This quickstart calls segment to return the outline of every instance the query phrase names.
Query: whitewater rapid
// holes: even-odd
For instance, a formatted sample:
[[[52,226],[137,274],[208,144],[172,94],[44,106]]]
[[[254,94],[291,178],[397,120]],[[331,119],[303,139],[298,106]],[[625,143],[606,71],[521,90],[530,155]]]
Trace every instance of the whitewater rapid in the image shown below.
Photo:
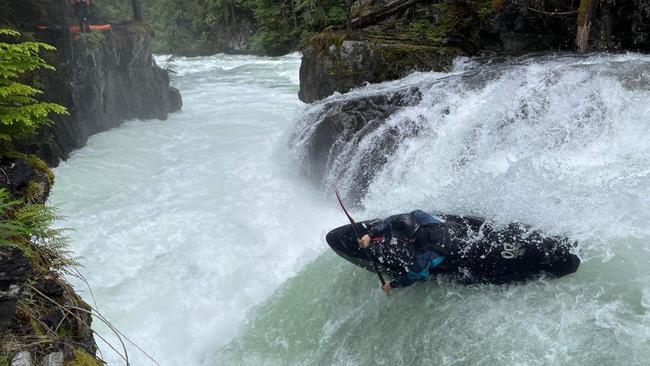
[[[650,115],[650,56],[632,55],[530,58],[499,67],[460,60],[451,73],[418,73],[399,81],[371,85],[306,107],[297,100],[299,55],[271,58],[223,55],[176,60],[178,73],[172,80],[184,96],[184,109],[166,121],[134,121],[94,137],[55,171],[56,183],[51,199],[66,219],[61,225],[72,227],[72,249],[80,256],[101,312],[163,365],[546,365],[645,364],[650,357]],[[353,214],[361,220],[416,208],[492,217],[499,223],[520,220],[548,232],[578,240],[583,263],[577,273],[555,280],[546,278],[521,284],[464,286],[439,278],[385,295],[378,289],[376,277],[329,252],[323,238],[330,229],[346,223],[329,189],[330,182],[340,183],[344,195],[356,189],[354,175],[368,168],[364,155],[375,142],[388,135],[385,125],[403,133],[386,164],[376,167]],[[422,92],[419,101],[395,109],[378,128],[332,147],[322,181],[311,182],[300,173],[311,169],[307,148],[323,111],[337,104],[414,87]],[[153,364],[131,347],[129,355],[135,365]],[[103,345],[102,352],[111,365],[124,364]],[[95,321],[96,330],[109,337],[109,329]]]
[[[118,128],[91,137],[87,146],[76,152],[55,170],[56,180],[51,200],[65,220],[61,225],[75,229],[70,235],[74,254],[82,257],[83,272],[92,286],[99,310],[121,330],[163,365],[200,365],[211,351],[224,345],[240,333],[250,311],[323,250],[322,238],[330,226],[340,224],[342,218],[324,193],[304,182],[290,157],[287,142],[292,120],[302,104],[297,100],[299,55],[271,58],[220,55],[212,57],[177,59],[174,83],[182,92],[185,107],[166,121],[131,121]],[[129,356],[133,365],[154,364],[131,346]],[[124,363],[97,338],[104,356],[113,366]],[[93,324],[101,334],[119,345],[107,327],[97,321]],[[92,305],[88,291],[77,281],[77,286]]]

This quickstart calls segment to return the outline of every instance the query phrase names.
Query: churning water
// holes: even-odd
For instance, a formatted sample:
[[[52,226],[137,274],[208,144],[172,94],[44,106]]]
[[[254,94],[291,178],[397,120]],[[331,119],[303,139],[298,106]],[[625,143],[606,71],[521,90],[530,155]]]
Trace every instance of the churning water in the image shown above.
[[[581,365],[608,364],[644,365],[650,357],[650,73],[650,57],[633,55],[527,58],[499,66],[461,62],[452,73],[415,74],[403,80],[360,88],[347,95],[335,95],[300,112],[296,97],[299,57],[267,58],[219,56],[178,60],[175,82],[184,95],[185,109],[164,122],[130,122],[117,129],[92,137],[87,146],[56,170],[57,182],[52,197],[71,228],[73,249],[84,258],[86,276],[94,288],[100,311],[165,365]],[[503,224],[517,219],[553,234],[563,234],[579,241],[583,263],[577,273],[560,279],[542,279],[522,284],[462,286],[439,278],[384,296],[374,275],[355,267],[326,250],[324,234],[345,221],[326,186],[339,181],[344,192],[360,191],[363,211],[354,212],[360,220],[415,208],[488,216]],[[327,158],[316,168],[310,153],[328,113],[347,111],[344,105],[413,89],[418,96],[386,110],[371,127],[338,129],[341,140],[324,148]],[[321,171],[322,186],[301,179],[298,168]],[[383,159],[372,159],[373,146],[387,146],[386,138],[396,142]],[[132,348],[129,354],[135,366],[149,363]],[[101,347],[112,365],[121,361]],[[96,324],[101,334],[110,334],[106,328]]]

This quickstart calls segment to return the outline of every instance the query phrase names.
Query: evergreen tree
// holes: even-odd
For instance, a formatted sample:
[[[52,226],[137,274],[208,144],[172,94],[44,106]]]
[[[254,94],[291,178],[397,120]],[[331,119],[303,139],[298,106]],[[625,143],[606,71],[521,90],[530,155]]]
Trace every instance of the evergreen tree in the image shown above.
[[[13,137],[22,137],[34,133],[39,126],[50,123],[49,115],[53,113],[58,114],[67,114],[66,108],[57,104],[42,102],[35,98],[44,92],[24,83],[25,76],[30,72],[41,69],[55,70],[40,57],[41,50],[50,51],[56,50],[53,46],[38,42],[25,42],[13,44],[0,41],[0,140],[9,140]],[[6,29],[0,29],[0,36],[9,37],[18,37],[21,33]]]

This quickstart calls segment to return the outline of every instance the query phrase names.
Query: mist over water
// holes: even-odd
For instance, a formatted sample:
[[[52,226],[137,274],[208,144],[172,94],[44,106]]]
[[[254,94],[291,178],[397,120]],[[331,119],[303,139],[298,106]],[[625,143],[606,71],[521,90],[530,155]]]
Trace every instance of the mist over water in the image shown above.
[[[57,180],[51,200],[67,218],[62,225],[75,228],[71,245],[86,266],[83,272],[93,286],[100,311],[164,365],[575,365],[613,364],[644,365],[650,357],[650,119],[650,57],[632,54],[579,57],[539,57],[520,60],[501,66],[461,61],[451,73],[418,73],[399,81],[373,85],[305,107],[297,99],[299,56],[264,58],[219,55],[211,57],[178,59],[174,83],[184,95],[184,109],[166,121],[136,121],[95,136],[56,171]],[[386,136],[388,129],[400,132],[398,145],[386,164],[378,167],[354,216],[362,220],[417,208],[490,217],[503,224],[516,220],[578,240],[583,263],[577,273],[555,280],[546,278],[521,284],[461,286],[438,277],[386,296],[378,289],[376,276],[350,264],[326,249],[324,234],[346,222],[329,191],[329,183],[338,182],[344,193],[353,189],[353,175],[362,170],[370,147]],[[321,185],[304,179],[298,169],[311,169],[305,152],[326,105],[403,89],[416,87],[423,95],[417,103],[396,109],[379,127],[354,136],[354,146],[333,150]],[[133,365],[151,364],[145,357],[130,349]],[[104,346],[103,355],[114,364],[124,364]],[[97,329],[107,337],[111,333],[97,321]]]
[[[557,280],[548,279],[504,286],[463,286],[438,278],[386,296],[375,290],[376,277],[325,253],[292,280],[260,309],[249,330],[221,352],[220,364],[385,365],[580,365],[611,364],[644,365],[650,357],[650,228],[650,57],[634,54],[617,56],[561,57],[544,56],[519,59],[503,65],[459,61],[452,73],[420,73],[401,80],[357,89],[351,93],[331,97],[306,109],[292,136],[296,156],[309,172],[325,167],[324,186],[338,180],[345,191],[355,191],[369,168],[376,170],[360,200],[366,217],[383,216],[416,208],[490,217],[500,224],[521,220],[551,234],[562,234],[579,241],[578,252],[584,262],[577,273]],[[341,137],[330,148],[322,167],[314,167],[309,153],[330,129],[320,124],[339,123],[333,128]],[[383,119],[360,127],[354,105],[371,106],[387,102],[381,95],[395,95],[403,101],[369,117]],[[376,146],[389,146],[395,139],[399,142],[385,164],[375,163]],[[333,122],[332,115],[347,118],[352,122]]]
[[[116,129],[91,137],[90,142],[55,170],[56,182],[51,201],[67,219],[60,225],[76,229],[71,234],[73,251],[82,258],[83,272],[92,286],[100,311],[120,329],[151,354],[163,365],[197,365],[214,349],[224,345],[240,332],[251,309],[265,299],[287,279],[323,250],[322,239],[330,226],[341,224],[342,217],[323,192],[303,181],[288,153],[287,138],[293,117],[302,104],[297,100],[299,55],[271,58],[220,55],[212,57],[177,59],[174,83],[183,93],[184,108],[166,121],[132,121]],[[131,346],[129,354],[133,365],[153,364]],[[105,357],[112,365],[125,363],[98,340]],[[119,346],[109,329],[96,321],[96,330]],[[87,290],[83,297],[92,304]],[[79,282],[76,287],[82,291],[85,287]]]

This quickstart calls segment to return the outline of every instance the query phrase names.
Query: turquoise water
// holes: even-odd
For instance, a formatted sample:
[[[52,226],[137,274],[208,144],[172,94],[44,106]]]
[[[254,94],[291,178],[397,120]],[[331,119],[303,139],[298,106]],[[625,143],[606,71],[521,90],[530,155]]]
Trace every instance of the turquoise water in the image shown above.
[[[380,168],[362,200],[364,208],[352,213],[361,220],[417,207],[492,217],[500,224],[519,219],[551,233],[563,234],[579,241],[583,263],[577,273],[557,280],[545,278],[523,284],[462,286],[438,277],[386,296],[378,289],[376,276],[349,264],[328,251],[323,237],[332,228],[346,223],[327,185],[339,180],[345,192],[348,180],[333,163],[323,186],[302,178],[299,157],[320,105],[305,106],[297,100],[299,55],[271,58],[221,55],[177,60],[175,83],[184,95],[185,108],[167,121],[132,121],[118,128],[95,136],[56,171],[57,180],[51,200],[67,218],[63,225],[77,229],[71,236],[73,250],[84,258],[84,273],[93,286],[99,307],[118,327],[165,365],[644,365],[650,357],[650,141],[650,58],[632,54],[571,59],[534,59],[509,66],[480,85],[465,85],[453,76],[480,71],[480,65],[462,63],[450,74],[415,74],[401,81],[360,88],[348,96],[332,96],[327,102],[383,92],[406,85],[431,85],[420,104],[400,110],[388,123],[398,127],[405,119],[417,120],[424,133],[404,139],[388,164]],[[349,149],[348,172],[362,166],[364,149]],[[129,350],[134,365],[153,364],[134,349]],[[102,350],[110,364],[124,364],[104,346]],[[382,134],[381,129],[359,140],[359,146]]]

